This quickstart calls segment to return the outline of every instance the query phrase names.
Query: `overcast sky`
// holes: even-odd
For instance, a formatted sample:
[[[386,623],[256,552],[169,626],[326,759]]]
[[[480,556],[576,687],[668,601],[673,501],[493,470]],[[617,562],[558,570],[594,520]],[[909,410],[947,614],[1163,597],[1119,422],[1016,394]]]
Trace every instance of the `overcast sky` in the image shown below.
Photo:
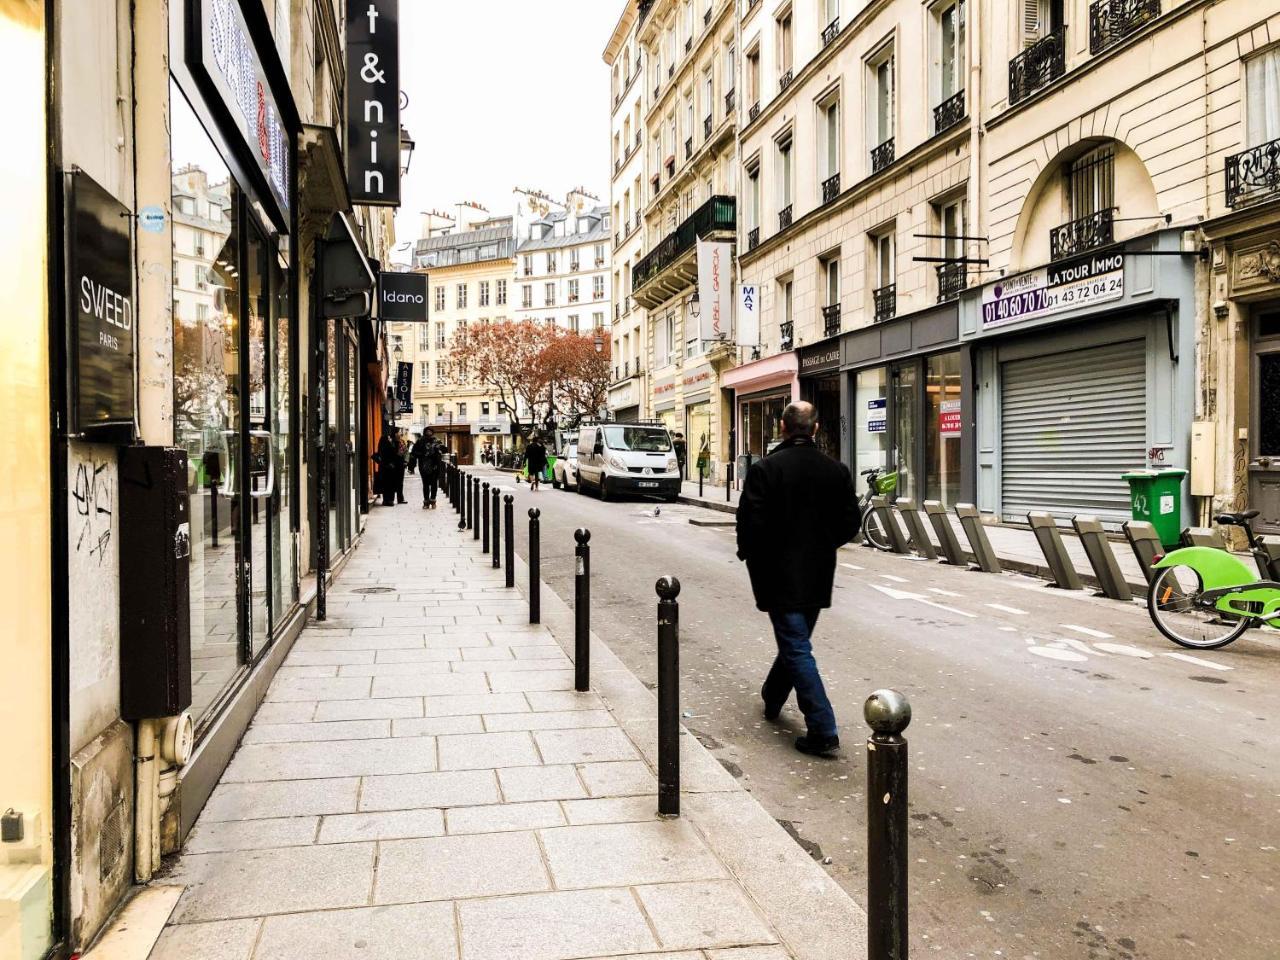
[[[610,76],[601,54],[627,0],[409,0],[401,3],[401,85],[410,102],[401,119],[416,145],[397,223],[398,244],[419,237],[422,210],[453,212],[453,205],[466,199],[481,203],[496,215],[511,212],[513,187],[536,188],[562,198],[569,189],[582,185],[608,203]],[[408,261],[407,251],[401,251],[396,259]]]

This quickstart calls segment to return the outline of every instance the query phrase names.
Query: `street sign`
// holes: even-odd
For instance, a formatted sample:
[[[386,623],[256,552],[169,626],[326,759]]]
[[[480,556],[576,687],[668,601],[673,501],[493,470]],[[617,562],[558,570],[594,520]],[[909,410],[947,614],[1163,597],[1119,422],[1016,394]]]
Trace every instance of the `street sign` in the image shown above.
[[[427,275],[423,273],[405,272],[384,272],[379,273],[379,316],[382,320],[402,322],[426,322],[428,318]]]
[[[401,193],[399,140],[400,136],[398,0],[361,0],[348,6],[346,30],[347,50],[347,179],[352,201],[357,204],[399,206]]]

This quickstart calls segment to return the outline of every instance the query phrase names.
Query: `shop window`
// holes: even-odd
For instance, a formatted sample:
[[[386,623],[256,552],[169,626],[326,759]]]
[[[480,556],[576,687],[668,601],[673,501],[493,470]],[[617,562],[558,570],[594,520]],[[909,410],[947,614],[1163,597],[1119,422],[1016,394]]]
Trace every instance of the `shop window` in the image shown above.
[[[887,465],[887,412],[886,371],[884,366],[867,370],[859,371],[855,376],[854,407],[854,419],[855,429],[853,441],[854,449],[855,473],[872,468],[883,470]]]
[[[937,500],[949,507],[960,500],[961,437],[962,414],[961,405],[961,375],[960,354],[954,351],[929,357],[926,362],[925,459],[925,499]]]

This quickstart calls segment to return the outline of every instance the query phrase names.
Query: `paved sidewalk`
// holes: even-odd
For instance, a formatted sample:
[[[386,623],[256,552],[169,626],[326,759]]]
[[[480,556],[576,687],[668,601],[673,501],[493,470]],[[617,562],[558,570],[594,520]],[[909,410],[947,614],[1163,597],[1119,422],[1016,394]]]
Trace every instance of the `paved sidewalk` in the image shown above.
[[[571,615],[560,599],[543,586],[544,626],[528,626],[526,600],[502,581],[445,501],[436,512],[420,510],[415,479],[409,505],[373,510],[363,542],[328,595],[329,622],[309,625],[290,654],[179,857],[162,882],[186,887],[152,956],[154,960],[308,958],[463,960],[563,960],[649,957],[670,960],[829,960],[866,957],[863,913],[690,735],[681,736],[685,815],[676,822],[656,818],[656,705],[652,694],[594,637],[591,693],[573,693]]]

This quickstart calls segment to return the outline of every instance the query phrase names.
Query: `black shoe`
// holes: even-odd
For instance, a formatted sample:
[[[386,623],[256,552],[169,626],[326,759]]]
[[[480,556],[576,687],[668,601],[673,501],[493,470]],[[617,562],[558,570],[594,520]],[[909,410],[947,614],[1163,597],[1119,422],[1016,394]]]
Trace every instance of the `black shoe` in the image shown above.
[[[771,707],[761,690],[761,697],[764,702],[763,716],[767,720],[771,722],[778,720],[782,709],[782,705],[775,707]]]
[[[797,750],[802,753],[815,756],[827,756],[839,748],[839,736],[819,737],[811,735],[806,735],[797,738],[794,745]]]

